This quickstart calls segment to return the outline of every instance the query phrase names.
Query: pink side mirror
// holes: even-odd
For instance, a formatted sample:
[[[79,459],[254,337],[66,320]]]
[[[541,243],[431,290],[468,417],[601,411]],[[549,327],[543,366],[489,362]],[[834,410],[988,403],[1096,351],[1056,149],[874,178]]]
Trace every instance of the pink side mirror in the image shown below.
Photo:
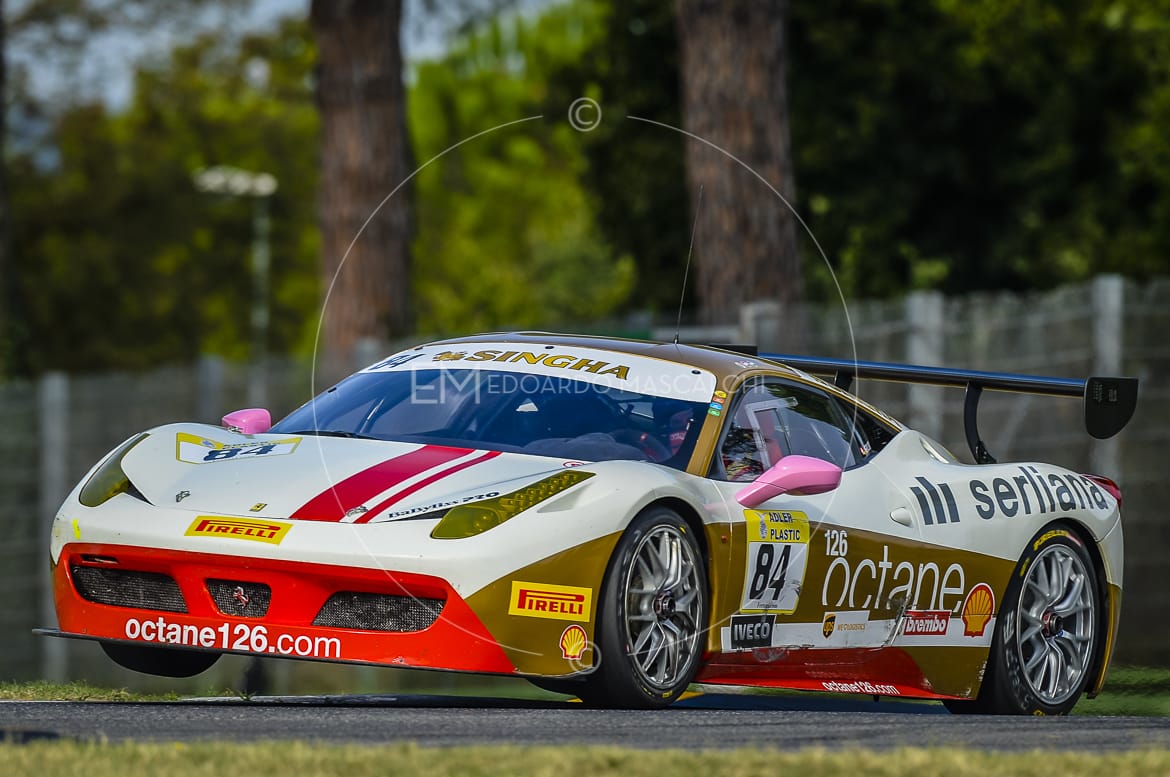
[[[821,459],[800,455],[790,455],[782,458],[748,486],[736,494],[736,500],[744,507],[753,508],[772,498],[786,493],[804,495],[818,494],[833,490],[839,485],[843,469],[832,463]]]
[[[248,435],[264,433],[272,426],[271,415],[267,409],[259,408],[237,410],[222,417],[222,424],[229,429]]]

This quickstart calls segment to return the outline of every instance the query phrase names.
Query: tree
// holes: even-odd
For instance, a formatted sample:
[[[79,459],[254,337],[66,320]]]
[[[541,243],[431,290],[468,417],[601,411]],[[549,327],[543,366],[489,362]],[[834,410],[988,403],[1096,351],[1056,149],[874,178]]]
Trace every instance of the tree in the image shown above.
[[[319,131],[307,81],[314,55],[306,21],[298,18],[270,34],[233,41],[211,33],[176,49],[167,60],[138,67],[130,104],[117,110],[96,101],[70,106],[53,119],[40,145],[14,149],[9,161],[12,203],[12,273],[15,332],[14,369],[20,372],[138,367],[191,360],[206,352],[240,359],[248,353],[251,289],[247,267],[253,230],[249,202],[197,193],[191,173],[205,166],[227,164],[275,174],[281,185],[272,199],[272,261],[270,351],[281,353],[296,349],[311,337],[305,321],[318,302],[319,245],[312,218],[317,169],[312,150]]]
[[[414,284],[421,328],[426,332],[447,333],[513,327],[552,326],[602,320],[627,299],[634,279],[634,259],[611,248],[597,222],[598,201],[584,184],[589,134],[573,129],[565,118],[568,100],[558,76],[574,68],[598,42],[604,32],[594,4],[577,2],[551,8],[536,19],[494,20],[453,41],[442,59],[419,64],[410,94],[409,115],[414,144],[426,165],[417,176],[418,236],[413,247],[417,259]],[[501,125],[538,114],[544,117],[492,131]]]
[[[397,338],[413,332],[414,316],[411,308],[409,247],[412,233],[411,186],[406,180],[411,171],[399,34],[402,0],[312,0],[310,14],[319,54],[316,91],[322,126],[319,213],[326,288],[331,288],[323,314],[323,340],[328,358],[345,360],[359,338]]]
[[[789,19],[790,60],[799,76],[792,80],[793,139],[803,206],[848,296],[883,297],[922,287],[958,294],[980,289],[1030,289],[1083,280],[1099,272],[1119,272],[1139,279],[1165,273],[1170,250],[1170,144],[1163,129],[1170,112],[1170,2],[1156,0],[1134,5],[1103,0],[1073,0],[1057,4],[1010,0],[972,3],[961,0],[825,0],[792,4]],[[820,260],[808,257],[809,287],[823,295],[832,287]]]
[[[753,0],[677,0],[681,62],[684,128],[698,138],[686,141],[687,178],[697,219],[694,243],[695,270],[701,317],[710,323],[734,320],[742,302],[769,299],[789,303],[802,299],[802,274],[794,221],[786,206],[752,173],[758,175],[791,202],[795,195],[793,166],[789,144],[789,119],[786,76],[785,3]],[[750,169],[746,170],[702,141],[723,148]],[[699,187],[704,189],[701,206],[697,203]]]
[[[603,26],[583,53],[548,75],[546,114],[561,114],[574,98],[595,92],[605,114],[597,128],[582,137],[587,163],[583,180],[597,205],[597,221],[615,254],[633,257],[637,276],[629,305],[638,309],[673,316],[678,306],[690,236],[683,134],[624,117],[634,116],[674,127],[681,127],[678,38],[673,4],[654,0],[591,0],[582,10],[590,9],[601,18]],[[693,303],[694,284],[687,283],[688,301]]]
[[[8,255],[10,234],[8,221],[9,201],[6,174],[6,167],[3,163],[7,150],[7,112],[5,108],[7,101],[7,66],[5,57],[6,19],[3,0],[0,0],[0,375],[7,373],[12,360],[12,341],[9,333],[11,304],[11,285],[9,279],[10,268]]]

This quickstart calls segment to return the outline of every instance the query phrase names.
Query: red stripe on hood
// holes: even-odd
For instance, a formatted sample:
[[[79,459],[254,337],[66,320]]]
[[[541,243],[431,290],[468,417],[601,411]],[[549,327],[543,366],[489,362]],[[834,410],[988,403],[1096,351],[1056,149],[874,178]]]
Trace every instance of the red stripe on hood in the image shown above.
[[[340,521],[348,510],[358,506],[394,485],[434,467],[442,465],[471,453],[471,449],[455,448],[436,446],[426,446],[420,449],[382,462],[359,472],[332,486],[296,510],[289,518],[295,520]]]
[[[355,523],[367,523],[387,508],[427,486],[450,475],[474,465],[491,459],[500,455],[501,451],[488,451],[482,455],[442,470],[426,478],[395,494],[371,509],[357,519]]]

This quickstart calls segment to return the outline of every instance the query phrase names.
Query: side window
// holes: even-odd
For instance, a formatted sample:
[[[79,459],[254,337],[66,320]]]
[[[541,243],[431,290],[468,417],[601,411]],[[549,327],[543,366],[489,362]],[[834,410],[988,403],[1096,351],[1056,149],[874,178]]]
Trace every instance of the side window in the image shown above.
[[[712,463],[711,477],[733,481],[752,481],[786,455],[798,454],[828,460],[846,469],[858,463],[859,446],[855,441],[853,425],[834,399],[812,388],[769,378],[746,383],[737,394],[716,461]]]
[[[864,410],[848,402],[837,399],[841,414],[845,417],[852,430],[854,451],[859,463],[863,463],[885,447],[897,433]]]

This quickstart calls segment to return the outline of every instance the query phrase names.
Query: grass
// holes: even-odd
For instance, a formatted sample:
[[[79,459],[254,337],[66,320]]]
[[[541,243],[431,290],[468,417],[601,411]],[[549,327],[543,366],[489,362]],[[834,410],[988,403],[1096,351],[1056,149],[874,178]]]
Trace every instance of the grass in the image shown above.
[[[9,777],[75,775],[83,768],[87,777],[122,777],[126,774],[164,774],[173,777],[245,774],[249,777],[285,777],[289,774],[352,777],[475,775],[479,777],[564,777],[570,774],[602,777],[659,777],[663,774],[748,775],[800,774],[804,777],[902,777],[982,777],[986,775],[1032,777],[1095,775],[1107,773],[1112,777],[1142,777],[1170,772],[1170,751],[1151,750],[1098,754],[1059,752],[996,754],[960,749],[902,749],[886,752],[807,749],[798,751],[750,750],[688,752],[676,750],[649,751],[610,747],[460,747],[433,749],[412,745],[360,746],[309,745],[305,743],[197,744],[34,742],[26,745],[0,744],[0,773]]]
[[[1096,699],[1082,698],[1072,712],[1077,715],[1170,717],[1170,668],[1127,667],[1121,666],[1111,670],[1105,689]],[[191,695],[145,693],[98,687],[81,682],[59,684],[35,681],[0,683],[0,700],[137,702],[174,701]],[[499,684],[466,682],[453,687],[420,685],[395,691],[378,691],[382,694],[478,695],[538,699],[556,699],[564,697],[540,690],[526,683]],[[827,697],[836,695],[770,690],[743,690],[748,693],[780,694],[797,698]],[[202,692],[198,696],[242,697],[235,691],[227,689]],[[706,687],[707,692],[718,693],[726,689]],[[352,693],[352,689],[339,689],[335,693]],[[868,701],[871,697],[858,697]]]
[[[83,682],[53,683],[42,681],[0,683],[0,700],[10,701],[19,700],[46,701],[94,701],[125,702],[178,700],[179,696],[175,694],[147,694],[132,692],[125,689],[115,689],[96,687]]]
[[[1103,692],[1095,699],[1083,698],[1074,709],[1073,713],[1079,715],[1118,716],[1144,716],[1165,717],[1170,716],[1170,668],[1158,668],[1118,666],[1111,669]]]

